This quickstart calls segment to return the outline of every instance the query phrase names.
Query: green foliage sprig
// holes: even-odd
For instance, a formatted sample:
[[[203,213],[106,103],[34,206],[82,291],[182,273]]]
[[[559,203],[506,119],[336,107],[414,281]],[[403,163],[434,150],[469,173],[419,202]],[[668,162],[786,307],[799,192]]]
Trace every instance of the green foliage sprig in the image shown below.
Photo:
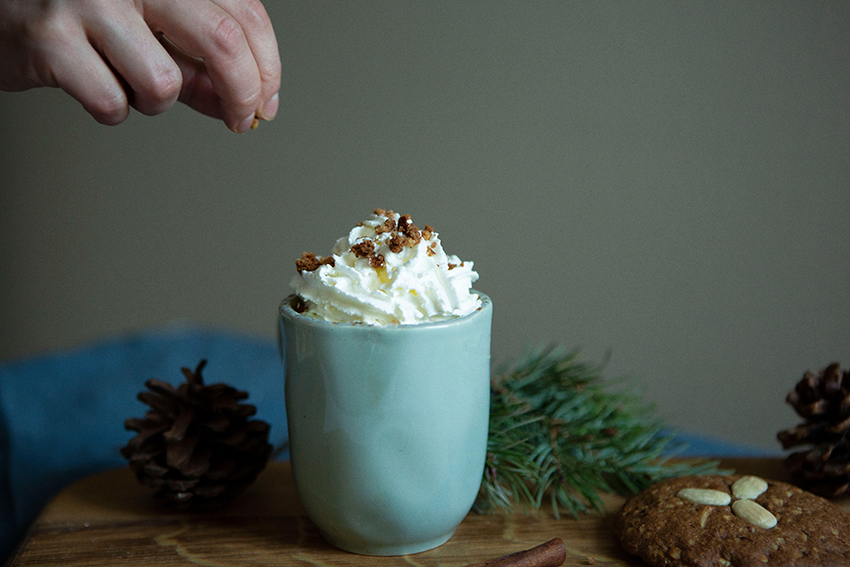
[[[539,509],[548,498],[556,517],[564,508],[577,518],[579,513],[602,509],[601,493],[631,494],[663,479],[690,474],[719,473],[716,461],[670,459],[683,445],[674,443],[674,434],[665,434],[666,426],[655,415],[654,405],[642,403],[640,394],[632,389],[611,389],[614,384],[601,379],[603,364],[591,365],[580,361],[578,352],[550,345],[527,351],[512,368],[495,373],[491,386],[490,430],[483,482],[475,507],[478,512],[513,508],[516,504]]]

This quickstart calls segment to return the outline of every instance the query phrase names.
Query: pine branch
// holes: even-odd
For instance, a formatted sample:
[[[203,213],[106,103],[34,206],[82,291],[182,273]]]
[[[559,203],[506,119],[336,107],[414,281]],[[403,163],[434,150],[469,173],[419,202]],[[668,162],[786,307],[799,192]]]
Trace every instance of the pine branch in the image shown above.
[[[546,502],[558,517],[560,510],[567,510],[574,516],[602,508],[601,493],[631,494],[663,479],[690,474],[719,473],[716,461],[669,459],[685,446],[673,444],[674,435],[663,435],[666,426],[654,416],[655,406],[642,403],[639,393],[629,389],[613,390],[601,377],[602,365],[590,365],[579,361],[578,351],[566,352],[562,347],[550,346],[535,349],[524,354],[512,368],[498,373],[492,378],[489,441],[483,481],[474,509],[479,512],[512,508],[518,504],[538,509]]]

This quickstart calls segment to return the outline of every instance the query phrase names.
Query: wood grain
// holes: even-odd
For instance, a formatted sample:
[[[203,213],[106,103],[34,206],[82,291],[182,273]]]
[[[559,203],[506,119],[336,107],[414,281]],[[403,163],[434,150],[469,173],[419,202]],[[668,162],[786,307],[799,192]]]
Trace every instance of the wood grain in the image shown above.
[[[8,567],[41,566],[155,565],[166,566],[198,565],[211,567],[238,566],[391,566],[398,565],[460,567],[527,549],[559,536],[568,548],[565,565],[640,566],[644,563],[624,554],[611,531],[611,515],[623,503],[621,497],[606,497],[606,511],[577,519],[567,518],[556,519],[548,512],[468,516],[448,543],[434,550],[410,556],[378,558],[360,556],[337,550],[324,542],[314,525],[306,518],[296,495],[289,463],[272,463],[249,489],[223,510],[203,515],[179,514],[156,507],[147,489],[139,485],[127,468],[107,471],[75,483],[56,496],[42,512],[15,555],[9,560]],[[742,472],[784,481],[778,459],[738,459],[724,461],[724,465]],[[839,504],[850,512],[850,500]]]

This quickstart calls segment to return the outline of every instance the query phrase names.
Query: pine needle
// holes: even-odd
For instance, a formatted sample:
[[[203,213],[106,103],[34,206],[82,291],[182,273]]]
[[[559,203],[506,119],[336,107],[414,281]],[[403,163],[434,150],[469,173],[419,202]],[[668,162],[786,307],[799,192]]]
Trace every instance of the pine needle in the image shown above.
[[[528,350],[512,368],[496,373],[492,379],[489,440],[483,480],[474,508],[479,513],[497,509],[510,510],[519,505],[527,509],[550,505],[557,518],[563,509],[574,516],[603,508],[601,493],[628,495],[664,479],[690,474],[719,474],[717,461],[669,459],[685,446],[675,443],[674,435],[663,435],[667,428],[655,415],[654,405],[642,403],[640,394],[632,389],[612,390],[613,383],[602,380],[601,371],[605,364],[591,365],[580,361],[578,351],[566,351],[557,345]]]

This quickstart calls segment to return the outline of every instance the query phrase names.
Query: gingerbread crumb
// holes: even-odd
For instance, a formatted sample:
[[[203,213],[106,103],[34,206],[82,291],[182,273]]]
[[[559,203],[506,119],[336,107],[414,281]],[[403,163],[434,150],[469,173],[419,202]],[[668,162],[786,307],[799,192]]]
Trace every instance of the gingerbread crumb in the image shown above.
[[[351,251],[358,258],[368,257],[374,253],[375,249],[375,245],[374,241],[366,239],[360,242],[351,246]]]
[[[375,234],[381,234],[391,232],[395,229],[396,225],[394,219],[389,218],[383,223],[385,224],[379,226],[375,228]]]
[[[398,223],[398,231],[408,238],[408,241],[404,244],[411,247],[414,246],[420,242],[422,236],[417,226],[413,223],[410,214],[405,214],[400,217]]]
[[[412,218],[409,214],[401,215],[398,221],[398,230],[403,233],[407,230],[408,226],[412,224]]]
[[[314,271],[320,266],[320,262],[314,253],[303,252],[301,257],[295,261],[297,271],[299,274],[306,270],[307,271]]]
[[[452,263],[449,263],[448,266],[448,270],[451,270],[457,267],[457,265]]]
[[[314,253],[304,252],[300,258],[295,262],[297,271],[300,275],[304,271],[313,271],[324,265],[335,266],[335,261],[332,255],[319,259]]]
[[[425,252],[429,256],[435,256],[437,242],[435,238],[436,234],[432,226],[427,225],[421,230],[414,224],[410,214],[401,215],[396,222],[395,218],[396,214],[392,210],[377,208],[372,211],[377,216],[387,217],[383,223],[374,227],[375,239],[363,239],[351,246],[350,251],[358,258],[367,258],[371,266],[376,267],[384,266],[386,259],[377,253],[380,243],[385,243],[391,252],[398,254],[406,247],[412,248],[419,244],[423,238],[430,243]],[[300,275],[304,271],[313,271],[324,265],[335,265],[332,255],[324,258],[318,257],[312,253],[305,252],[296,262],[296,267]],[[356,226],[365,226],[366,222],[360,222]],[[376,238],[385,233],[386,237]],[[456,267],[450,264],[449,269]]]
[[[369,262],[371,267],[377,269],[383,267],[385,264],[385,257],[381,254],[375,254],[369,258]]]
[[[404,237],[398,234],[393,234],[387,242],[388,246],[393,253],[399,253],[403,249],[405,242]]]

